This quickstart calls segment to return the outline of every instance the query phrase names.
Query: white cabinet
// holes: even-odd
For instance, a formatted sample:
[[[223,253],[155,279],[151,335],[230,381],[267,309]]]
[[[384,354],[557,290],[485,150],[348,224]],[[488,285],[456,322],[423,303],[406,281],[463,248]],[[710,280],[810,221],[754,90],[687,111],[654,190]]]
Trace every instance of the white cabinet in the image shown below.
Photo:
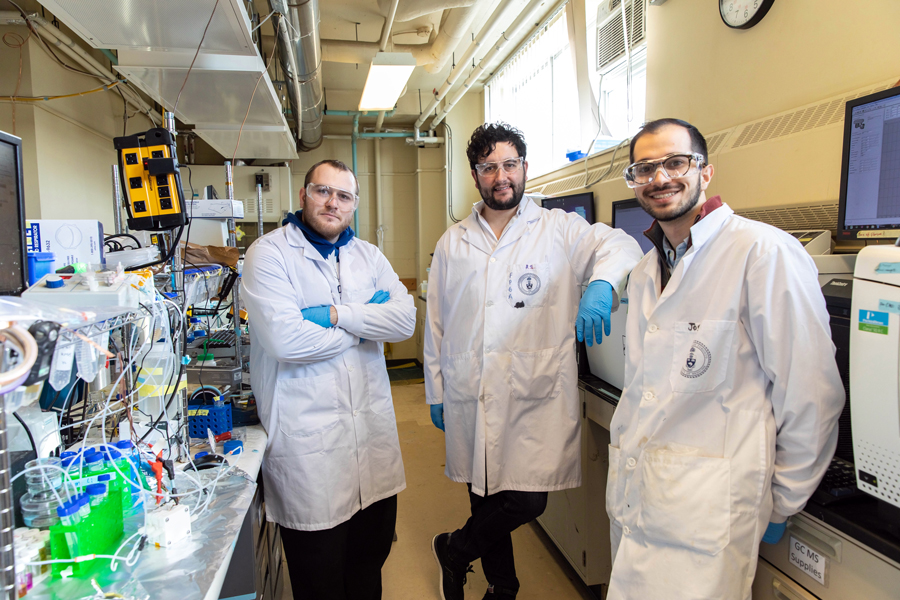
[[[581,446],[583,485],[578,488],[549,493],[547,508],[538,521],[588,587],[608,585],[611,569],[611,554],[609,536],[609,521],[605,509],[605,496],[608,467],[609,421],[614,410],[613,406],[589,392],[579,389],[582,406],[582,433]]]

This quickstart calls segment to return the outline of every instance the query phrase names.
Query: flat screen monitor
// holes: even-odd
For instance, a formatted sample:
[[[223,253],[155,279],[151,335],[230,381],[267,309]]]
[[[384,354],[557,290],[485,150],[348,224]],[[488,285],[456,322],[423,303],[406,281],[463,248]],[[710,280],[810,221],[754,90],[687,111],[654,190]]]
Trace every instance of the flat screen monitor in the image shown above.
[[[0,212],[3,216],[0,220],[0,295],[19,295],[26,289],[27,275],[27,257],[24,232],[25,225],[22,156],[21,139],[0,131]]]
[[[542,199],[542,207],[549,209],[559,208],[567,212],[573,212],[578,214],[590,224],[595,224],[593,193],[591,192],[582,193],[565,196],[549,198]]]
[[[884,91],[846,102],[837,237],[846,241],[900,237],[900,87]]]
[[[653,248],[652,242],[642,233],[652,225],[654,220],[640,205],[638,201],[633,199],[612,202],[612,227],[621,229],[634,238],[638,243],[645,254]]]

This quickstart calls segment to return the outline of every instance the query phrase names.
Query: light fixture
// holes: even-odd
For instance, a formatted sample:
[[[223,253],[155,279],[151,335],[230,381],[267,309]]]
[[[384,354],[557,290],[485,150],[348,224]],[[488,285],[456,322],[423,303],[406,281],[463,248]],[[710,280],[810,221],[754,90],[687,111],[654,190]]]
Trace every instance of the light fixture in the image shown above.
[[[397,102],[411,75],[416,65],[416,61],[411,53],[378,52],[373,59],[359,105],[359,110],[363,111],[380,110],[392,110]]]

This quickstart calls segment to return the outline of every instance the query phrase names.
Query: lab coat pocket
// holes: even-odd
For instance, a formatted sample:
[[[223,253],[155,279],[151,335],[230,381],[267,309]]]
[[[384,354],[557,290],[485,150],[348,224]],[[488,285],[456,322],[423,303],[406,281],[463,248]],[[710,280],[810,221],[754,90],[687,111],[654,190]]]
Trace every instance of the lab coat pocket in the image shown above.
[[[385,362],[383,357],[369,362],[366,366],[366,372],[368,396],[371,410],[376,413],[385,413],[391,411],[393,407],[390,389],[390,384]]]
[[[279,427],[282,433],[290,439],[291,450],[298,455],[309,454],[322,451],[324,446],[322,433],[334,427],[338,421],[337,393],[335,377],[332,373],[315,377],[279,380],[276,386],[275,397],[279,407]]]
[[[549,400],[559,395],[560,387],[559,383],[560,375],[560,357],[558,348],[551,348],[533,352],[511,352],[510,388],[513,399],[527,401],[540,401]]]
[[[508,278],[506,294],[508,303],[514,308],[532,308],[544,306],[550,283],[550,262],[545,262],[514,264],[508,266]]]
[[[675,454],[667,452],[646,452],[643,457],[641,491],[641,509],[638,524],[648,539],[689,549],[713,556],[721,552],[730,542],[730,488],[731,472],[729,459]]]
[[[616,521],[621,522],[622,518],[622,510],[621,503],[618,502],[618,491],[620,467],[620,449],[610,445],[608,446],[609,458],[609,465],[606,492],[606,511],[611,521]]]
[[[731,358],[736,322],[726,321],[706,320],[698,323],[686,322],[675,322],[673,362],[670,373],[670,383],[674,393],[694,393],[712,391],[725,380]]]
[[[441,365],[444,387],[444,400],[448,402],[475,402],[478,398],[481,373],[477,358],[474,351],[449,355],[442,357]]]

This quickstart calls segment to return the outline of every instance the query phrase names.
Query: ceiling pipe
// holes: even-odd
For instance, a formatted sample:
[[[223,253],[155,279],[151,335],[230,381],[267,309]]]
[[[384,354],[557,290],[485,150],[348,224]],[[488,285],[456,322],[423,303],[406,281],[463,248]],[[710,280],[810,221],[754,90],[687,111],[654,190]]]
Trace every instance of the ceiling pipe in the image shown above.
[[[292,115],[301,115],[303,108],[297,58],[288,21],[284,15],[288,14],[287,0],[269,0],[270,9],[279,15],[275,17],[276,41],[279,52],[279,60],[286,79],[285,84],[288,89],[288,98]],[[301,126],[301,119],[295,119],[294,136],[298,146],[302,135]]]
[[[324,113],[324,98],[321,68],[322,52],[319,30],[320,15],[317,0],[296,0],[292,3],[282,0],[271,0],[271,6],[285,17],[288,32],[290,51],[296,64],[296,78],[299,83],[299,101],[295,98],[292,102],[292,113],[295,118],[300,135],[298,142],[298,150],[307,151],[317,148],[322,142],[322,121]],[[299,110],[294,110],[294,102],[299,103]]]
[[[399,0],[392,0],[391,6],[383,27],[380,46],[380,51],[384,52],[390,39],[390,36],[394,20],[399,3]],[[382,127],[385,116],[385,111],[383,110],[379,112],[376,122],[375,133],[380,132]],[[379,148],[376,144],[376,150]],[[380,179],[378,184],[380,187]]]
[[[36,28],[47,43],[60,49],[81,66],[109,83],[121,78],[112,73],[65,34],[55,28],[41,16],[35,13],[27,15],[27,20]],[[162,116],[136,92],[127,86],[122,85],[115,88],[124,95],[127,102],[144,114],[148,116],[155,125],[161,125],[163,121]],[[25,25],[25,19],[20,13],[12,11],[0,11],[0,23],[11,25]]]
[[[492,37],[500,25],[506,23],[510,18],[514,11],[520,11],[523,0],[502,0],[485,25],[477,34],[463,55],[451,71],[447,79],[415,122],[415,127],[420,129],[428,117],[446,95],[466,68],[471,60],[479,50],[484,41]]]
[[[453,94],[430,123],[429,129],[433,129],[440,124],[461,98],[478,79],[488,66],[504,49],[512,38],[516,37],[524,27],[530,24],[546,0],[532,0],[516,19],[501,35],[493,47],[481,60],[478,65],[460,87]]]
[[[427,55],[429,59],[424,69],[431,74],[441,71],[462,39],[468,32],[471,25],[477,15],[489,0],[478,0],[470,6],[452,9],[443,21],[439,33],[430,47]]]
[[[478,0],[404,0],[403,5],[399,7],[396,17],[397,22],[405,22],[434,13],[435,12],[455,8],[470,6]],[[392,0],[378,0],[379,11],[384,14],[387,7]]]

